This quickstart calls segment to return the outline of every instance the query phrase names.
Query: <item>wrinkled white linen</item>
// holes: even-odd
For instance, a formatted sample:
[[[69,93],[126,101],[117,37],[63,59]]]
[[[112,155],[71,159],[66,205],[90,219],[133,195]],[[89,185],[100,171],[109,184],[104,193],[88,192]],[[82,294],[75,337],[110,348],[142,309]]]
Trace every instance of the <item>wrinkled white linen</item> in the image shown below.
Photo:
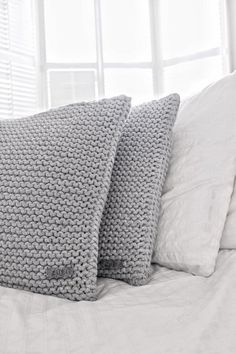
[[[99,300],[95,302],[74,302],[12,289],[0,287],[0,354],[7,354],[131,354],[235,354],[236,348],[236,250],[228,251],[221,251],[217,261],[216,272],[209,278],[200,277],[155,266],[155,271],[148,285],[141,287],[134,287],[119,281],[107,279],[100,279],[98,283],[99,295]]]

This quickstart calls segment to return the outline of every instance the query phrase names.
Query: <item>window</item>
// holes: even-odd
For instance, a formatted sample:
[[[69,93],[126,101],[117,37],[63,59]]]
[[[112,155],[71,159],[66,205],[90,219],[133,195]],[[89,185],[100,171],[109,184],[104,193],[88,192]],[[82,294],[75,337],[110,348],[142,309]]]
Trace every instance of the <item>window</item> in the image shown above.
[[[0,0],[0,114],[1,118],[9,118],[27,115],[37,110],[37,79],[36,60],[35,37],[33,21],[33,12],[31,0]]]
[[[49,0],[0,0],[0,116],[10,118],[28,114],[41,110],[77,101],[94,99],[123,93],[132,96],[134,104],[177,91],[184,97],[193,94],[206,85],[228,72],[228,59],[225,0]]]
[[[162,0],[160,4],[161,22],[161,37],[164,77],[164,92],[175,91],[180,92],[183,96],[190,95],[215,80],[228,71],[227,66],[227,50],[226,45],[227,41],[226,36],[225,22],[226,12],[224,8],[224,1],[208,0],[180,0],[176,1],[172,0]]]
[[[179,92],[183,97],[194,93],[227,72],[227,57],[224,1],[219,0],[68,0],[44,0],[46,52],[46,61],[45,66],[47,74],[49,104],[53,106],[74,101],[116,95],[123,93],[132,96],[134,104],[175,91]]]

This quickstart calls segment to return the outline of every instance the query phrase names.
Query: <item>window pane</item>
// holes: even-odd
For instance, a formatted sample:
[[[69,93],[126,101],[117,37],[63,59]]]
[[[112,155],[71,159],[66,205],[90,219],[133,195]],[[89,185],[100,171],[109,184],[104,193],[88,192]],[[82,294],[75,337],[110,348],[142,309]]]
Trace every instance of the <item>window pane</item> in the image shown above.
[[[91,100],[95,99],[95,71],[76,71],[68,70],[64,71],[54,70],[49,72],[48,81],[49,79],[50,103],[50,107],[55,107],[72,103],[80,101],[84,101]]]
[[[132,104],[142,103],[143,101],[147,101],[153,99],[152,80],[152,73],[151,69],[123,69],[105,69],[105,90],[106,96],[112,96],[121,94],[125,94],[132,97]]]
[[[222,74],[222,61],[220,56],[209,58],[183,63],[165,68],[164,73],[164,79],[165,93],[178,92],[182,97],[190,96],[196,93],[203,88],[219,78]]]
[[[166,59],[185,55],[220,46],[220,23],[219,0],[161,0],[161,26],[162,38],[163,58]]]
[[[96,62],[95,28],[94,21],[94,5],[93,0],[45,0],[45,5],[46,49],[47,55],[47,61],[52,62]]]
[[[104,62],[128,62],[151,61],[150,33],[149,12],[149,2],[146,0],[101,0],[102,22],[103,45],[104,55]]]

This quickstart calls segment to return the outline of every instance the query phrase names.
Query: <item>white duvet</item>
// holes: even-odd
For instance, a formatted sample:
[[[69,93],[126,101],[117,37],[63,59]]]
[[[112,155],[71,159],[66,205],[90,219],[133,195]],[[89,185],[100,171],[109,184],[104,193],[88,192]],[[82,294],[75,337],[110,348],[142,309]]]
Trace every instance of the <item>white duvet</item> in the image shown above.
[[[12,353],[27,354],[140,354],[236,354],[236,251],[221,251],[218,259],[216,272],[209,278],[198,277],[182,272],[171,271],[164,268],[155,267],[155,271],[148,285],[141,287],[133,287],[121,282],[107,279],[99,280],[99,300],[95,302],[82,302],[78,303],[51,297],[0,287],[0,354],[7,354]]]

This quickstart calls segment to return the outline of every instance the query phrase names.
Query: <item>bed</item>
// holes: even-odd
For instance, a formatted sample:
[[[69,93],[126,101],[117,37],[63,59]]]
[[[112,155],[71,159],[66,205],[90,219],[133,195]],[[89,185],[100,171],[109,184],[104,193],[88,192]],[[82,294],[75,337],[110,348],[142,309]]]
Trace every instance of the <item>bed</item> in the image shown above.
[[[87,165],[80,167],[80,156],[87,156],[82,145],[78,149],[78,139],[81,135],[80,113],[87,105],[82,103],[64,107],[20,120],[2,122],[0,173],[0,300],[0,354],[236,354],[236,348],[236,222],[236,129],[235,112],[236,72],[206,88],[182,104],[173,132],[173,147],[169,169],[163,190],[157,186],[162,175],[158,169],[166,159],[158,151],[167,151],[171,145],[170,134],[179,103],[179,96],[174,94],[157,101],[142,105],[129,115],[130,99],[124,95],[88,104],[89,114],[81,115],[86,133],[89,116],[97,138],[86,144],[86,149],[97,145],[94,141],[101,138],[99,122],[104,119],[104,111],[114,130],[102,134],[107,153],[102,152],[90,176],[81,190],[81,202],[78,196],[77,182],[73,183],[75,176],[80,180],[81,171],[85,171]],[[121,140],[127,154],[119,150],[118,156],[123,158],[115,161],[113,171],[111,162],[105,159],[110,156],[110,144],[106,145],[108,134],[112,143],[117,127],[112,123],[117,111],[124,121],[129,116],[127,140]],[[90,183],[100,170],[101,160],[106,173],[110,167],[111,179],[107,178],[98,209],[96,197],[92,198],[93,203],[84,202],[84,192],[97,183]],[[44,156],[45,144],[41,141],[54,142],[54,131],[65,134],[62,139],[55,137],[59,155],[54,157],[55,146],[50,143],[49,155]],[[67,176],[68,166],[63,151],[73,151],[73,161],[78,161]],[[59,199],[52,198],[55,185],[61,190],[62,181],[71,182],[71,188],[59,193]],[[167,145],[152,145],[163,140],[165,126]],[[75,130],[70,110],[77,111]],[[54,161],[48,167],[54,174],[48,180],[47,162]],[[103,215],[105,188],[109,191]],[[52,169],[60,163],[66,173],[61,175],[61,168]],[[94,104],[97,116],[89,111]],[[141,141],[143,150],[136,148]],[[163,125],[159,134],[159,123]],[[159,196],[161,207],[159,216]],[[40,133],[40,138],[33,140]]]
[[[178,354],[234,354],[236,346],[236,300],[236,251],[223,250],[219,254],[215,273],[209,278],[194,276],[190,274],[171,270],[154,265],[152,278],[147,285],[140,287],[134,287],[120,281],[102,278],[98,280],[98,302],[75,302],[13,289],[0,287],[0,329],[1,337],[0,354],[48,354],[92,354]]]

